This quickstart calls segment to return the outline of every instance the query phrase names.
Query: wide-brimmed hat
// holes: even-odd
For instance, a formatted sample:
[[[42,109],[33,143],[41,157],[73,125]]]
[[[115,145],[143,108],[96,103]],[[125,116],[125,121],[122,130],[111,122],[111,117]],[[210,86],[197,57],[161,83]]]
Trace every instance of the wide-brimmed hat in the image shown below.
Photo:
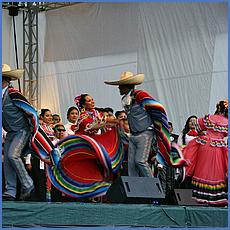
[[[125,71],[127,72],[123,72],[120,77],[120,80],[116,81],[106,81],[103,83],[110,85],[137,85],[141,84],[144,80],[144,75],[143,73],[135,74],[131,73],[133,72]]]
[[[17,80],[23,76],[24,70],[25,69],[17,69],[11,70],[10,66],[6,64],[2,64],[2,77],[6,77],[10,79],[12,81]]]

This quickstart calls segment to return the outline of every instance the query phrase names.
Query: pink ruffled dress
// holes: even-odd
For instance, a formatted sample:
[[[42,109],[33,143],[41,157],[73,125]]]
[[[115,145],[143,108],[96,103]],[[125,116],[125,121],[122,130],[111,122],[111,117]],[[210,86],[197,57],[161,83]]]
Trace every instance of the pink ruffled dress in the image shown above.
[[[198,132],[205,131],[205,134],[189,142],[189,144],[184,148],[183,153],[184,157],[188,164],[186,168],[186,176],[192,177],[193,197],[197,202],[212,205],[227,205],[227,185],[226,185],[228,173],[228,149],[226,141],[224,138],[228,135],[228,119],[222,115],[207,115],[203,118],[197,119],[196,128]]]

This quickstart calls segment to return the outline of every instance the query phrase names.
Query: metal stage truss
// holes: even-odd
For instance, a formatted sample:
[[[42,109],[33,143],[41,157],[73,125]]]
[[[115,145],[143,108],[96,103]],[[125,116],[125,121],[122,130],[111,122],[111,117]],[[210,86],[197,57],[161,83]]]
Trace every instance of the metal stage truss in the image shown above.
[[[52,10],[68,6],[72,6],[81,2],[2,2],[2,9],[9,9],[9,15],[14,19],[15,16],[17,16],[19,11],[23,11],[23,67],[25,71],[23,79],[23,94],[34,107],[38,110],[40,109],[39,85],[38,72],[38,64],[39,66],[38,59],[38,31],[39,27],[38,22],[38,13],[41,12]]]

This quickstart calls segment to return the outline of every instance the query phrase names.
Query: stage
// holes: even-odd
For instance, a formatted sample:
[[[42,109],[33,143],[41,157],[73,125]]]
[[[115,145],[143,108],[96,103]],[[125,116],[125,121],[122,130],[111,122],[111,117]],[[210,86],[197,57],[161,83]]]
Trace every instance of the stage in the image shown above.
[[[228,227],[228,207],[219,208],[215,207],[195,206],[162,205],[142,204],[119,204],[97,203],[70,202],[56,203],[34,202],[20,202],[4,201],[2,204],[2,227],[75,227],[106,227],[119,228],[123,226],[132,227],[157,227],[155,228],[165,227]]]

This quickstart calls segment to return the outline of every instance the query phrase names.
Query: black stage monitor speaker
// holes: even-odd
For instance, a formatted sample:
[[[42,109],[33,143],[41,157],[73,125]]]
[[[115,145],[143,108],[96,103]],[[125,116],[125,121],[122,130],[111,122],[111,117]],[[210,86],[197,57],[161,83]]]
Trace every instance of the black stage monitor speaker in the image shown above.
[[[207,206],[203,204],[201,204],[192,199],[192,189],[174,189],[175,194],[178,205],[187,206]]]
[[[161,184],[158,178],[144,177],[135,177],[121,176],[112,184],[108,190],[106,195],[109,201],[113,203],[151,203],[155,200],[165,199],[165,195],[162,189]]]

